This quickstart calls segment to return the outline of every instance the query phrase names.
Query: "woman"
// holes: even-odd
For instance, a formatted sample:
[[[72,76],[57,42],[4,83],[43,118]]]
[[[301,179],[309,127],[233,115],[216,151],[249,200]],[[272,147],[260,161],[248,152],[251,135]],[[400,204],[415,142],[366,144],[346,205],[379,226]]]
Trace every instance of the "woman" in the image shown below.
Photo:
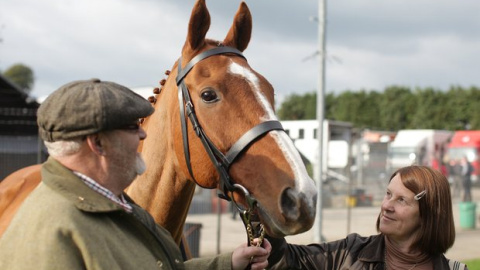
[[[391,176],[376,224],[378,235],[363,237],[357,234],[350,234],[345,239],[320,244],[300,245],[289,244],[283,239],[275,239],[269,238],[274,250],[269,258],[270,269],[379,269],[412,270],[433,269],[437,270],[448,269],[468,269],[463,265],[459,268],[454,268],[453,263],[458,267],[458,262],[445,258],[444,254],[455,242],[455,233],[449,184],[443,173],[425,166],[408,166],[398,170]]]

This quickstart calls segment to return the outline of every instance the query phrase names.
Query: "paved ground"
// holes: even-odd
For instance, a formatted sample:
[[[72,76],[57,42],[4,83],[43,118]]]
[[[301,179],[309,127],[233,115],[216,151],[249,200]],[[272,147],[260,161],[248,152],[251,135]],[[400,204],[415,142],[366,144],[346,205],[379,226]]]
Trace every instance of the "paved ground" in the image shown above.
[[[218,237],[217,220],[220,220],[220,236],[219,251],[222,252],[230,251],[242,243],[246,241],[246,234],[243,225],[239,219],[233,220],[230,214],[223,214],[219,216],[215,214],[199,214],[197,215],[191,215],[187,218],[187,222],[192,223],[201,223],[202,227],[200,231],[200,256],[206,256],[216,254],[218,250]],[[350,213],[350,226],[348,226],[348,209],[342,208],[335,209],[331,208],[324,209],[323,213],[322,234],[328,241],[344,238],[349,233],[354,232],[364,235],[369,235],[376,234],[375,225],[376,219],[379,212],[379,206],[373,207],[359,207],[351,208]],[[474,190],[473,199],[477,202],[476,221],[476,229],[464,229],[460,227],[459,206],[458,200],[454,200],[454,216],[457,234],[455,244],[447,253],[447,257],[461,261],[472,259],[480,258],[480,223],[479,219],[480,211],[480,187]],[[313,242],[313,229],[305,233],[293,236],[288,236],[287,241],[291,243],[302,244],[307,244]]]

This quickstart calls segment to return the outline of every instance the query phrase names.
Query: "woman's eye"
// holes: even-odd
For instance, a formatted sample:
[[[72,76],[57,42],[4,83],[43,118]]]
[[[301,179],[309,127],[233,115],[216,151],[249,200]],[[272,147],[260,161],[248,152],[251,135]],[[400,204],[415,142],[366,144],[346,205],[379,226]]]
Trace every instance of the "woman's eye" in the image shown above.
[[[218,100],[218,97],[215,91],[211,90],[208,90],[201,93],[201,99],[205,102],[209,103],[214,102]]]
[[[398,199],[399,203],[400,203],[404,205],[405,204],[407,204],[407,200],[406,202],[405,198],[400,198]]]

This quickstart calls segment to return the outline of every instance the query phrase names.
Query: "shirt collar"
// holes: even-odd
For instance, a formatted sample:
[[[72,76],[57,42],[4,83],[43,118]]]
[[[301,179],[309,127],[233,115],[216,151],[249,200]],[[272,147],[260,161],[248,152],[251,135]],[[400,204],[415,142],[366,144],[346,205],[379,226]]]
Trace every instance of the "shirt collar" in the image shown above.
[[[123,195],[117,196],[112,192],[101,185],[91,178],[79,172],[75,171],[72,172],[79,177],[86,185],[98,193],[104,196],[115,203],[119,205],[123,208],[128,212],[131,213],[132,211],[132,206],[128,203]]]

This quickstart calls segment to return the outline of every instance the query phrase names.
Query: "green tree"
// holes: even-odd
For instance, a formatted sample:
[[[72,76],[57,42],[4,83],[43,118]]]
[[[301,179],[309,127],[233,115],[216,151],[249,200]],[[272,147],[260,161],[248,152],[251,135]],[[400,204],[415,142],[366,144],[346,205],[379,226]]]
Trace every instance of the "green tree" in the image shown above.
[[[325,104],[325,110],[324,114],[326,119],[334,119],[333,113],[334,109],[337,105],[337,100],[336,96],[332,93],[328,93],[325,97],[324,106]],[[315,110],[316,108],[316,103],[315,105]],[[315,118],[316,120],[316,117]]]
[[[479,104],[480,100],[480,89],[476,87],[470,87],[466,92],[466,106],[465,113],[467,114],[468,118],[467,128],[474,130],[476,130],[480,129],[480,108]]]
[[[379,116],[378,95],[376,92],[369,93],[364,90],[353,92],[350,91],[341,93],[335,100],[335,104],[332,108],[331,119],[349,122],[353,123],[355,127],[364,128],[379,127],[378,114]]]
[[[359,113],[365,114],[366,121],[365,122],[366,128],[381,130],[383,129],[380,115],[381,113],[381,108],[380,106],[383,96],[384,95],[376,91],[370,91],[368,97],[365,101],[364,107],[364,111]]]
[[[415,93],[416,105],[415,111],[412,111],[411,119],[410,128],[419,129],[447,129],[448,124],[445,121],[447,115],[447,111],[444,107],[446,100],[446,96],[443,92],[434,90],[433,88],[428,88],[424,89],[417,89]]]
[[[18,86],[27,93],[30,93],[33,87],[34,83],[34,76],[33,72],[31,68],[25,65],[19,63],[11,66],[4,73],[3,71],[3,75]]]
[[[277,113],[279,118],[282,120],[295,120],[316,119],[316,95],[313,91],[313,93],[307,93],[303,95],[294,94],[288,95],[281,105]]]
[[[447,92],[429,87],[425,88],[418,88],[413,91],[409,87],[397,86],[389,86],[382,92],[361,90],[357,91],[345,91],[337,95],[330,93],[325,96],[325,118],[328,119],[349,122],[356,128],[364,128],[397,131],[401,129],[442,129],[449,130],[480,129],[480,91],[478,87],[463,88],[459,86],[452,86]],[[279,119],[284,120],[293,120],[316,119],[316,92],[301,95],[293,94],[286,99],[279,109]]]
[[[416,101],[410,89],[405,87],[397,86],[390,86],[385,89],[382,100],[380,102],[380,113],[379,115],[381,123],[382,128],[386,130],[392,130],[392,131],[409,128],[410,120],[412,112],[416,110]]]
[[[470,100],[466,90],[458,86],[453,86],[445,93],[446,97],[446,101],[444,105],[445,108],[448,112],[446,117],[444,121],[447,123],[450,130],[461,130],[469,128],[470,122],[470,108],[469,104],[473,102],[476,106],[479,101],[475,100]]]
[[[301,95],[293,94],[287,97],[281,105],[277,113],[281,120],[309,120],[317,118],[316,104],[317,104],[317,92],[311,92]],[[325,104],[325,119],[334,119],[333,112],[337,102],[336,96],[332,93],[325,94],[324,106]]]

